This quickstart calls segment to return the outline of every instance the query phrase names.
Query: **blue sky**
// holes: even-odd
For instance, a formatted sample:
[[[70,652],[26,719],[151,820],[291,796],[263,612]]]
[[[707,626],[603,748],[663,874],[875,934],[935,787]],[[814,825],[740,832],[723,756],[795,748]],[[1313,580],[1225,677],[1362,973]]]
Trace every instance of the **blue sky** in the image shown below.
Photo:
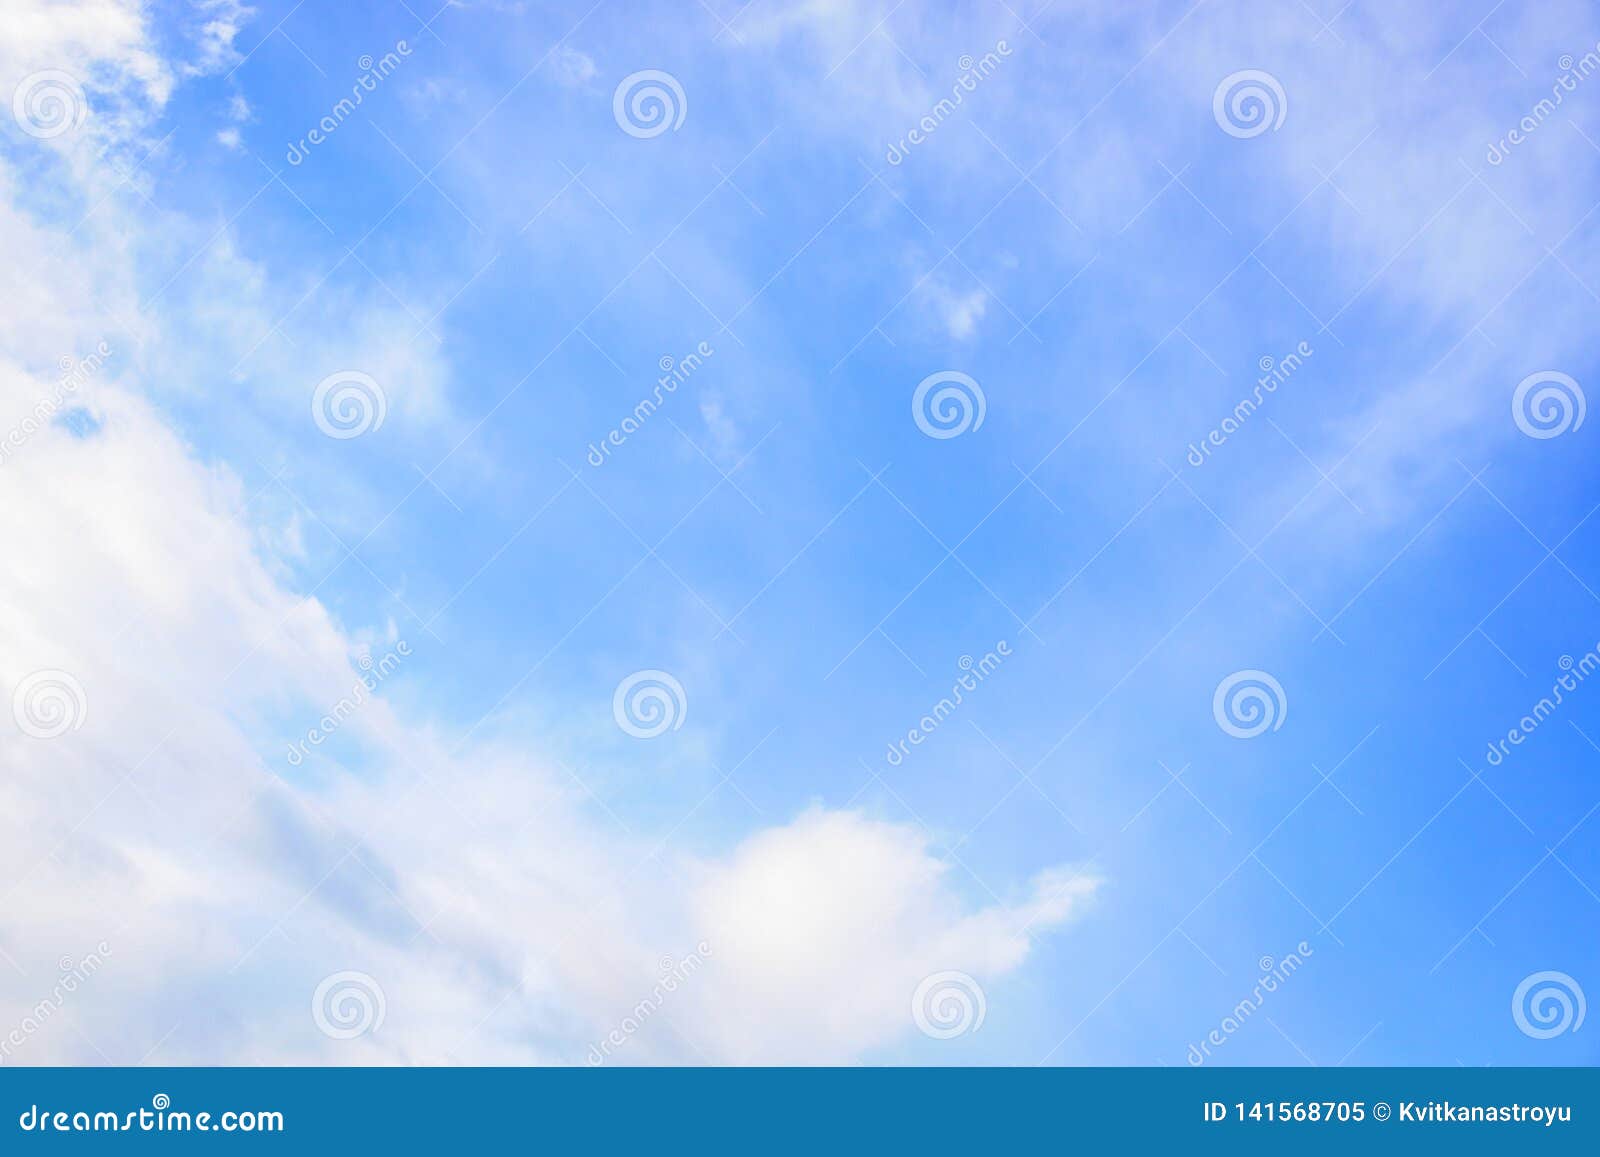
[[[7,510],[2,679],[18,726],[0,735],[10,779],[4,1030],[53,992],[60,959],[101,949],[108,963],[4,1057],[22,1063],[581,1063],[613,1033],[604,1063],[1174,1064],[1206,1064],[1589,1064],[1597,1055],[1576,1003],[1600,989],[1600,680],[1582,682],[1600,644],[1600,523],[1584,392],[1596,367],[1586,332],[1600,285],[1600,27],[1584,6],[1154,5],[800,3],[306,5],[29,3],[0,59],[13,107],[0,148],[11,318],[1,324],[6,429],[51,395],[63,359],[112,352],[0,461]],[[665,673],[664,731],[641,738],[613,698],[635,672]],[[1236,672],[1270,674],[1267,729],[1213,704]],[[1563,701],[1495,762],[1488,754],[1572,667]],[[63,734],[29,704],[40,671],[66,692]],[[627,105],[630,77],[665,97],[670,125]],[[942,419],[913,405],[931,375],[958,391]],[[365,393],[340,415],[318,405],[330,377]],[[348,975],[361,999],[330,1011],[324,981]],[[44,85],[69,122],[16,102]],[[1292,954],[1299,967],[1262,999],[1257,983]],[[912,1012],[929,981],[959,998]]]

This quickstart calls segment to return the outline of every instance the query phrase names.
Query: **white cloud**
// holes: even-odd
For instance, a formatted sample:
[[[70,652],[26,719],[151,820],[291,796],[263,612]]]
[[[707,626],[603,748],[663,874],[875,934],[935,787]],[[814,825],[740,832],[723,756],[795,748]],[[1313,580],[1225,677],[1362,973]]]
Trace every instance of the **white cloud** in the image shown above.
[[[1033,933],[1060,923],[1095,884],[1060,872],[1041,875],[1030,898],[1012,907],[968,911],[916,829],[822,808],[751,837],[724,860],[664,854],[668,879],[651,869],[648,841],[612,835],[534,754],[479,745],[453,756],[422,724],[400,720],[380,697],[346,724],[370,754],[362,774],[325,761],[291,783],[267,718],[313,719],[349,693],[361,644],[319,604],[282,587],[261,563],[238,481],[196,463],[144,401],[106,381],[85,392],[105,420],[87,440],[49,428],[3,465],[8,482],[39,499],[0,508],[0,537],[27,547],[0,576],[0,687],[8,694],[37,668],[70,670],[86,691],[83,727],[49,742],[0,727],[0,756],[8,767],[0,859],[16,890],[2,947],[28,974],[0,977],[0,1024],[22,1017],[48,987],[54,959],[108,942],[114,960],[62,1013],[85,1037],[56,1024],[27,1042],[28,1060],[90,1060],[93,1047],[129,1063],[171,1030],[162,1058],[189,1061],[573,1061],[650,987],[657,957],[709,942],[713,959],[653,1033],[642,1034],[619,1059],[848,1061],[909,1031],[909,993],[924,974],[949,967],[996,978],[1020,964]],[[315,1031],[307,1012],[310,990],[326,974],[355,966],[382,983],[389,1005],[384,1031],[358,1042],[334,1042]],[[0,404],[16,411],[41,385],[8,372]],[[208,1015],[195,1017],[173,987],[206,986]]]
[[[273,526],[231,469],[201,460],[152,401],[152,365],[168,389],[197,389],[216,375],[214,355],[178,358],[189,325],[230,351],[249,344],[286,293],[221,239],[191,271],[215,309],[178,324],[172,301],[154,315],[139,313],[133,268],[141,243],[208,234],[197,224],[109,207],[71,243],[4,198],[0,228],[18,262],[0,362],[0,415],[28,415],[51,390],[45,371],[62,352],[86,352],[112,325],[131,339],[76,394],[98,423],[87,431],[46,424],[0,462],[0,479],[28,500],[0,503],[0,758],[0,869],[8,918],[0,938],[0,1036],[27,1017],[55,984],[58,959],[110,946],[106,965],[13,1054],[31,1063],[150,1059],[194,1062],[575,1061],[652,980],[659,956],[714,941],[715,964],[636,1051],[651,1058],[850,1060],[911,1030],[909,992],[926,972],[951,967],[997,977],[1022,962],[1031,932],[1059,924],[1095,886],[1058,870],[1041,876],[1023,903],[970,911],[914,828],[821,809],[749,838],[725,858],[699,859],[615,832],[570,780],[532,753],[479,739],[461,751],[427,719],[403,717],[381,693],[344,720],[345,757],[285,766],[283,740],[349,695],[363,652],[395,641],[395,624],[341,623],[320,600],[297,593],[277,552],[302,552],[298,522]],[[411,321],[333,300],[325,328],[356,337],[282,362],[293,393],[372,348],[396,351],[376,370],[395,382],[439,383],[447,370],[410,350]],[[47,60],[74,53],[150,89],[164,69],[148,55],[138,23],[100,30],[28,9],[30,43]],[[317,1031],[308,1004],[319,980],[346,968],[369,972],[383,986],[389,1008],[382,1032],[338,1042]],[[85,695],[81,725],[52,740],[30,737],[8,719],[13,692],[38,670],[69,671]],[[82,260],[43,291],[26,278],[36,262],[65,249]],[[798,984],[837,993],[838,1009],[821,1019],[795,1013],[810,1003]],[[428,416],[437,395],[420,387],[390,400]],[[81,196],[105,177],[80,168]],[[131,18],[128,6],[102,5],[101,16]],[[0,168],[0,194],[13,192],[12,173]]]
[[[92,76],[110,76],[137,89],[156,106],[164,103],[173,86],[170,69],[149,44],[142,6],[135,0],[84,0],[66,5],[45,0],[16,0],[6,6],[6,35],[0,38],[0,89],[9,94],[23,75],[39,69],[55,68],[81,71],[80,82],[89,85]],[[101,89],[110,93],[118,85]]]
[[[236,0],[198,0],[196,6],[201,18],[201,24],[194,37],[197,51],[197,57],[184,67],[187,74],[194,75],[208,75],[236,62],[240,58],[234,47],[234,42],[242,28],[254,14],[254,10]]]
[[[948,335],[956,340],[965,340],[973,337],[987,310],[989,296],[983,289],[975,287],[965,292],[957,291],[941,276],[936,274],[921,283],[917,291],[922,302],[934,312]]]
[[[685,1022],[706,1034],[701,1046],[741,1063],[845,1063],[903,1033],[915,985],[932,972],[959,969],[987,982],[1015,969],[1029,952],[1028,932],[1042,932],[1065,921],[1099,885],[1096,878],[1059,869],[1039,875],[1030,898],[1017,905],[966,912],[947,878],[952,867],[933,856],[915,827],[871,821],[857,814],[814,809],[787,826],[753,835],[727,862],[710,867],[695,894],[693,927],[712,949],[705,984],[690,989],[703,1016]]]
[[[569,87],[583,87],[596,75],[597,69],[595,62],[588,54],[563,44],[555,54],[551,62],[552,71],[559,83]]]
[[[724,398],[719,393],[709,392],[701,400],[699,406],[701,417],[711,437],[711,454],[726,461],[738,458],[741,441],[741,432],[734,418],[728,413]]]

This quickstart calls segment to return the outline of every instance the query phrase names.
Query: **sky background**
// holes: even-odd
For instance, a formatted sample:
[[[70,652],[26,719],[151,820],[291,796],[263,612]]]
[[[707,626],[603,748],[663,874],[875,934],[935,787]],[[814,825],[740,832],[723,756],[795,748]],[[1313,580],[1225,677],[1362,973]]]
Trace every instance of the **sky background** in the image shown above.
[[[1583,3],[1534,4],[893,2],[511,3],[24,0],[0,30],[0,433],[0,860],[0,1063],[1196,1064],[1243,1064],[1587,1065],[1600,1051],[1579,1010],[1600,985],[1600,674],[1600,483],[1587,408],[1600,271],[1600,23]],[[613,702],[636,672],[668,674],[662,732]],[[1213,699],[1236,672],[1269,674],[1264,731]],[[598,448],[690,353],[700,360],[607,455]],[[1573,686],[1517,745],[1489,755],[1566,673]],[[914,402],[930,375],[957,389],[942,417]],[[955,711],[921,724],[979,663]],[[1263,997],[1257,983],[1292,954],[1298,967]],[[671,111],[626,97],[653,83]]]

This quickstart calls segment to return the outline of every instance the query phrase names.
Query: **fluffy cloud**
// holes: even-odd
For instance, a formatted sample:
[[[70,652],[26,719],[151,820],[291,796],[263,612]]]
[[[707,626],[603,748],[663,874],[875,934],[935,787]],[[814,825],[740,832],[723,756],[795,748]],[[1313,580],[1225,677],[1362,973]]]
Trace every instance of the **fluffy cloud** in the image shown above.
[[[1036,878],[1030,898],[1016,905],[965,912],[946,878],[952,867],[931,854],[921,833],[908,826],[869,821],[859,815],[815,809],[786,826],[750,837],[726,862],[708,867],[693,899],[694,925],[712,948],[708,989],[698,1005],[707,1014],[694,1020],[718,1054],[740,1061],[839,1062],[896,1037],[905,1025],[911,996],[920,980],[937,971],[958,970],[989,980],[1019,966],[1029,950],[1028,932],[1061,925],[1097,889],[1098,879],[1059,868]]]
[[[47,0],[20,0],[8,6],[5,37],[0,39],[0,78],[8,95],[24,75],[39,69],[62,68],[67,61],[80,63],[81,84],[98,77],[97,89],[112,94],[124,88],[135,89],[155,104],[164,103],[172,88],[171,68],[155,52],[138,0],[84,0],[68,5]]]
[[[570,775],[526,750],[483,739],[463,746],[422,718],[404,716],[379,691],[346,715],[362,662],[398,646],[392,627],[346,623],[293,585],[277,552],[298,539],[298,523],[273,516],[272,483],[251,492],[224,463],[208,462],[152,400],[187,385],[179,359],[161,353],[183,343],[170,306],[141,314],[132,259],[142,235],[133,216],[109,205],[94,237],[130,237],[127,244],[89,245],[6,201],[2,225],[16,253],[75,251],[83,260],[80,280],[12,287],[0,381],[0,431],[18,429],[0,462],[0,876],[8,882],[0,928],[0,1036],[7,1062],[574,1062],[649,990],[661,958],[707,945],[710,964],[619,1060],[847,1061],[911,1031],[910,993],[931,970],[958,969],[995,979],[1021,964],[1031,934],[1061,924],[1096,885],[1059,868],[1038,877],[1029,898],[972,911],[916,829],[854,813],[816,809],[707,860],[613,828]],[[5,66],[66,59],[164,101],[169,70],[154,57],[134,5],[24,10],[21,42],[27,49]],[[320,1031],[311,1004],[319,983],[340,971],[358,971],[382,988],[382,1031],[349,1042]],[[213,291],[227,290],[233,350],[258,330],[264,276],[235,260],[226,237],[197,269]],[[341,747],[299,763],[284,758],[283,734],[335,715]],[[69,390],[48,369],[65,354],[81,359],[115,326],[134,346],[112,346]],[[389,350],[407,347],[355,302],[334,330]],[[89,978],[57,1001],[61,961],[104,958]],[[235,31],[223,5],[203,47],[220,60]],[[61,160],[81,196],[104,176]],[[199,232],[162,215],[143,229]],[[814,1015],[816,993],[829,993],[828,1013]]]
[[[40,739],[8,720],[0,735],[5,782],[3,876],[13,883],[1,947],[18,968],[0,979],[5,1023],[20,1023],[54,981],[54,960],[110,944],[111,960],[18,1058],[134,1061],[160,1040],[167,1060],[573,1061],[652,986],[656,959],[708,943],[710,965],[663,1020],[619,1059],[847,1061],[908,1031],[908,996],[921,976],[948,967],[996,978],[1022,962],[1032,932],[1061,923],[1094,881],[1046,873],[1024,903],[969,912],[918,830],[821,808],[749,838],[722,861],[665,853],[653,864],[649,841],[609,834],[578,793],[534,754],[479,745],[460,753],[371,698],[344,726],[361,751],[358,770],[320,759],[297,774],[285,763],[273,721],[314,719],[352,695],[360,657],[390,645],[360,643],[317,601],[284,588],[264,561],[250,497],[225,468],[203,466],[136,392],[116,383],[115,354],[66,404],[95,418],[88,428],[57,420],[36,429],[0,465],[14,500],[0,505],[0,535],[15,546],[0,569],[0,685],[10,697],[40,671],[67,671],[83,690],[78,728]],[[347,966],[377,977],[389,1005],[383,1032],[347,1046],[319,1035],[306,1009],[317,981]],[[11,367],[0,378],[4,413],[33,412],[48,388]]]
[[[39,670],[68,671],[84,691],[78,728],[45,740],[5,726],[4,878],[13,881],[2,947],[18,968],[0,980],[5,1025],[20,1024],[55,981],[54,961],[109,944],[109,962],[16,1057],[33,1061],[137,1060],[158,1041],[168,1061],[574,1061],[653,986],[657,958],[708,945],[709,966],[618,1060],[847,1061],[908,1031],[909,994],[923,975],[949,967],[996,979],[1023,961],[1031,932],[1060,924],[1095,887],[1092,879],[1046,872],[1024,903],[969,912],[916,829],[821,808],[750,837],[724,860],[652,853],[648,841],[611,834],[534,754],[482,745],[458,754],[372,699],[346,725],[365,751],[359,774],[327,760],[305,778],[286,767],[266,720],[314,716],[350,695],[364,651],[319,603],[282,588],[258,558],[246,496],[225,471],[203,467],[135,394],[101,381],[78,391],[100,425],[85,437],[58,423],[40,430],[1,466],[5,483],[31,499],[4,503],[0,531],[17,549],[0,570],[0,684],[10,695]],[[384,1030],[354,1043],[318,1033],[307,1008],[318,980],[347,967],[371,974],[386,993]],[[29,404],[39,384],[12,372],[0,397],[8,413]]]

